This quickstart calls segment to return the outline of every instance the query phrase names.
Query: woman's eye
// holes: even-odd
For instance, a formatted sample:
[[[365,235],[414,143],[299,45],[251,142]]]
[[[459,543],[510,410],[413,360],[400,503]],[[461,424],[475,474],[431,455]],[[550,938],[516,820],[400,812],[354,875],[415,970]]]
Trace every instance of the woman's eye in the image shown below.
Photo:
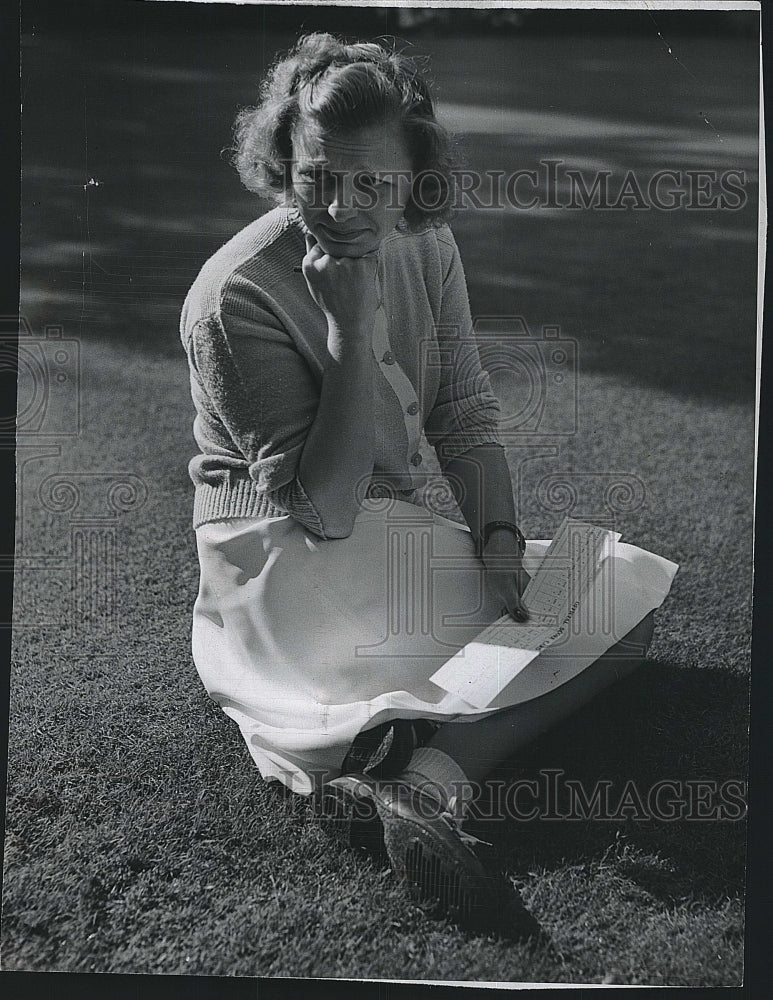
[[[303,168],[298,171],[298,176],[307,183],[320,184],[324,181],[324,171],[313,167]]]

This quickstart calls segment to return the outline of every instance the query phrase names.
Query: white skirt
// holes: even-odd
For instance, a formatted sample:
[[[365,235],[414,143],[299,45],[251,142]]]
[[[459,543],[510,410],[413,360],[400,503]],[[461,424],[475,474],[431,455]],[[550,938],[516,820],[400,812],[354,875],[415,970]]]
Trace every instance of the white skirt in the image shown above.
[[[349,538],[323,541],[290,517],[238,518],[201,525],[196,532],[201,574],[200,590],[193,611],[192,651],[195,664],[208,693],[239,726],[261,774],[305,795],[312,792],[316,781],[336,776],[357,733],[396,718],[473,721],[492,711],[531,700],[569,680],[596,660],[613,642],[608,628],[582,627],[556,650],[546,649],[502,690],[485,713],[437,686],[428,678],[501,613],[501,603],[486,590],[482,564],[475,555],[472,537],[465,527],[414,504],[394,500],[361,510]],[[614,546],[614,573],[599,574],[589,603],[608,619],[614,613],[614,635],[620,639],[664,600],[676,566],[641,549],[620,543]],[[550,542],[529,540],[523,563],[532,575]]]

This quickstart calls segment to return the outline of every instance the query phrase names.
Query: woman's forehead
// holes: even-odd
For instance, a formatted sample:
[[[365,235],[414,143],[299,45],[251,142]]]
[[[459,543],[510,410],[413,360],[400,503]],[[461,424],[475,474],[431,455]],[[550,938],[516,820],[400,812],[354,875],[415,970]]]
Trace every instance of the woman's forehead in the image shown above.
[[[350,169],[367,169],[375,167],[395,167],[404,163],[408,156],[403,137],[398,126],[389,124],[364,127],[350,132],[328,133],[311,124],[300,124],[293,133],[293,148],[296,158],[308,159],[320,164],[342,165]]]

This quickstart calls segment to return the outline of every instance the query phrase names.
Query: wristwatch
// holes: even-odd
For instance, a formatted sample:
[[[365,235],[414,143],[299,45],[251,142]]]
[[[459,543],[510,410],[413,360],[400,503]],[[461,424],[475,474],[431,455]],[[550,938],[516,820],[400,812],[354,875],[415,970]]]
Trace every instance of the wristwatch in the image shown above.
[[[518,526],[511,522],[504,520],[493,520],[486,523],[483,527],[480,542],[480,551],[482,553],[486,546],[492,532],[497,529],[506,529],[513,533],[516,537],[520,554],[523,557],[526,547],[526,541],[524,536]]]

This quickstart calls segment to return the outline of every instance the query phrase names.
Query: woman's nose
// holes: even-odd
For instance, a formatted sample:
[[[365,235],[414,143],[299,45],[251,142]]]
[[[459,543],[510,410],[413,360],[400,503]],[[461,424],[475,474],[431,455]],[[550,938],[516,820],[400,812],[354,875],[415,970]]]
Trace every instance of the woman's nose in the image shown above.
[[[351,180],[347,175],[336,177],[337,182],[333,199],[328,205],[327,212],[334,221],[344,221],[353,218],[357,215],[358,210],[354,202],[355,194]]]

